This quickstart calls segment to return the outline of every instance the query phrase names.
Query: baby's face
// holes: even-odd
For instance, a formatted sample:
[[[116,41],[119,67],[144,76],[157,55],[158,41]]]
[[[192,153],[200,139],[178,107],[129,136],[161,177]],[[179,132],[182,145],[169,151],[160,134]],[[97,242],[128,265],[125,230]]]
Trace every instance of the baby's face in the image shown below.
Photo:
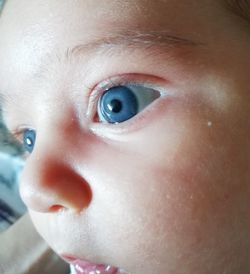
[[[249,120],[250,98],[249,78],[250,64],[250,33],[247,21],[232,13],[223,1],[214,0],[110,1],[8,0],[0,20],[0,89],[4,94],[5,119],[10,130],[18,132],[29,154],[21,180],[21,195],[39,232],[59,255],[120,267],[133,274],[173,274],[250,273],[250,127]]]

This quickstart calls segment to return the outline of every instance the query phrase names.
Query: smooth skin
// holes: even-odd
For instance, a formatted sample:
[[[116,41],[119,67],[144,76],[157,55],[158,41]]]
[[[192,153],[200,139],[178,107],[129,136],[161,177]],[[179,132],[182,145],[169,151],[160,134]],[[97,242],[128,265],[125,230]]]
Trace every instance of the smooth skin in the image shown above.
[[[223,0],[180,0],[151,1],[141,0],[116,1],[74,0],[8,0],[0,19],[0,90],[4,93],[5,119],[11,131],[27,128],[36,130],[37,138],[33,152],[28,156],[20,187],[22,198],[28,207],[32,219],[38,231],[59,255],[65,254],[99,263],[109,264],[120,267],[134,274],[233,274],[237,273],[246,274],[250,272],[250,125],[249,121],[250,103],[249,73],[250,69],[250,30],[248,21],[232,13]],[[120,124],[99,123],[96,114],[96,99],[106,88],[114,83],[133,82],[151,86],[161,91],[162,96],[133,118]]]
[[[36,231],[30,219],[29,213],[24,215],[17,222],[8,229],[0,234],[1,249],[0,247],[0,273],[7,274],[38,274],[36,273],[43,274],[53,273],[56,274],[69,274],[69,266],[64,262],[53,252]]]

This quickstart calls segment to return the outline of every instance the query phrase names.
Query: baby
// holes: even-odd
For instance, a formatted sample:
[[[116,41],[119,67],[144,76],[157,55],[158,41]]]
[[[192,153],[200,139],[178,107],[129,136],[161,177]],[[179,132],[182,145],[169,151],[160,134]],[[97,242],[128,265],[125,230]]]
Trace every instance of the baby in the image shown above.
[[[41,235],[64,260],[74,265],[77,273],[187,274],[250,274],[250,106],[250,1],[246,0],[159,0],[155,1],[141,0],[73,0],[10,0],[5,3],[0,22],[0,87],[5,119],[8,128],[22,143],[26,151],[26,164],[21,178],[20,191],[35,226]]]

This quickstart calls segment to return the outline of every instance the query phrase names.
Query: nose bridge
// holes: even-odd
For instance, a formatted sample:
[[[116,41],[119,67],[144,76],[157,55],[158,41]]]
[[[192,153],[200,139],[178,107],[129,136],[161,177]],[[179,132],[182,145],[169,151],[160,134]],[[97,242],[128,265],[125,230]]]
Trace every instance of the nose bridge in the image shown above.
[[[78,212],[87,207],[91,200],[92,195],[90,185],[83,176],[79,174],[72,162],[74,151],[75,149],[74,142],[77,138],[74,137],[74,131],[70,135],[68,131],[73,130],[72,126],[65,127],[62,131],[54,131],[52,135],[46,137],[38,134],[36,144],[34,150],[28,159],[21,178],[20,191],[22,198],[29,209],[41,212],[52,212],[62,208],[72,210]]]

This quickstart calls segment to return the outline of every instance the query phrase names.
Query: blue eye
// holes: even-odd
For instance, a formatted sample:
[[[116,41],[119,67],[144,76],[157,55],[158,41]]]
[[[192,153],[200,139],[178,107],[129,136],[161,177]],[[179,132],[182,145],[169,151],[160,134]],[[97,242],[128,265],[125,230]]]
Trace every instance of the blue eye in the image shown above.
[[[132,85],[128,86],[119,86],[113,87],[109,89],[103,94],[99,100],[98,105],[98,115],[101,122],[116,123],[121,123],[125,121],[130,119],[136,115],[148,105],[158,98],[160,97],[160,92],[151,88],[147,88],[142,86],[136,85]]]
[[[33,151],[35,143],[36,137],[36,132],[33,130],[25,130],[23,133],[23,143],[24,149],[30,153]]]

